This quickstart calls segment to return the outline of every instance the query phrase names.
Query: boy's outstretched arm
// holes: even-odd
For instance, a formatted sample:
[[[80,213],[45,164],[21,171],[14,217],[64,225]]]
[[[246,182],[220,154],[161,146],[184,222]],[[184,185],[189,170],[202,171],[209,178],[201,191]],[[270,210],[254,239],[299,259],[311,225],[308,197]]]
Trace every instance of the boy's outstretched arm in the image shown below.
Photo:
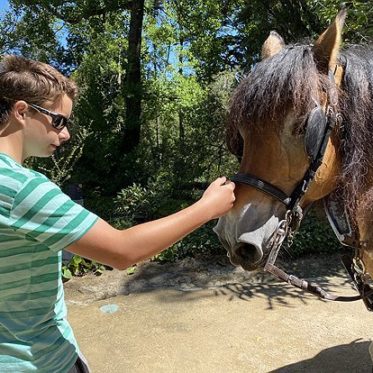
[[[79,240],[67,248],[71,252],[97,261],[119,269],[124,269],[144,259],[151,257],[165,249],[194,230],[210,220],[224,215],[233,205],[235,199],[234,190],[235,185],[231,182],[227,182],[224,176],[211,183],[204,193],[201,199],[192,205],[178,212],[163,218],[134,226],[125,230],[117,230],[101,219]]]

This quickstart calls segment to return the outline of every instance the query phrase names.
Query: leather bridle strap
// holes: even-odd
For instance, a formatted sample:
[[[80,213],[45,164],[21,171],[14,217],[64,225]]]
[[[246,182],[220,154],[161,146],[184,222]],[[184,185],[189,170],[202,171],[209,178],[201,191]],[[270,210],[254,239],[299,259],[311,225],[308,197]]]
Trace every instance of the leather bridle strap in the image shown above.
[[[325,153],[328,142],[332,132],[335,127],[337,123],[341,121],[341,116],[339,113],[335,113],[329,105],[326,110],[327,124],[324,132],[322,141],[318,150],[317,155],[312,161],[304,176],[300,183],[295,188],[290,197],[289,209],[293,210],[294,207],[298,205],[301,199],[307,191],[308,187],[313,180],[319,167],[321,166]]]
[[[332,295],[325,291],[320,286],[313,282],[309,282],[305,280],[299,278],[293,275],[288,274],[279,268],[271,264],[266,263],[266,270],[273,274],[278,278],[283,281],[288,283],[293,286],[305,291],[309,292],[325,300],[332,301],[348,302],[360,300],[363,298],[361,294],[354,296],[338,296]],[[367,296],[372,294],[366,294]],[[373,290],[370,292],[373,293]]]
[[[231,177],[231,181],[251,186],[273,197],[283,203],[287,208],[292,200],[288,195],[278,188],[271,184],[250,174],[238,173]]]

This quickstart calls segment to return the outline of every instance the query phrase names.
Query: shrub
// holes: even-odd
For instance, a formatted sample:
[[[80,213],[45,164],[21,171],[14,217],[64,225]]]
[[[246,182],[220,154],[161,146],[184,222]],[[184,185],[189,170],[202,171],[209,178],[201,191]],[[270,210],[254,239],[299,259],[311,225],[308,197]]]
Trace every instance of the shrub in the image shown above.
[[[212,229],[216,222],[209,222],[181,240],[173,245],[168,249],[156,256],[154,260],[161,262],[166,262],[173,261],[187,257],[194,257],[199,255],[208,256],[219,254],[225,254],[225,251]]]
[[[88,273],[88,272],[92,272],[96,275],[101,275],[103,271],[107,268],[103,265],[94,261],[91,261],[83,258],[78,255],[74,255],[70,261],[66,264],[62,266],[62,271],[63,281],[67,281],[74,276],[82,276]]]
[[[308,254],[329,253],[333,252],[339,249],[341,245],[335,235],[326,218],[317,211],[311,210],[309,214],[307,214],[301,225],[300,230],[296,233],[293,244],[287,251],[293,257],[297,257]]]

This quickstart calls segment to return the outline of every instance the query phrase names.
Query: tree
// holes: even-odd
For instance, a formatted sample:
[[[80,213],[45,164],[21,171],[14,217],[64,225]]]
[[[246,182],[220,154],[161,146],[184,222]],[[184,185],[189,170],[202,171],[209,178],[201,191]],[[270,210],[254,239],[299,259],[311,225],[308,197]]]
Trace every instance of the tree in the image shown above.
[[[37,46],[53,41],[54,45],[47,49],[56,49],[56,39],[53,34],[55,27],[62,22],[61,28],[67,28],[83,24],[87,22],[92,25],[104,28],[105,23],[115,17],[115,13],[129,11],[131,15],[128,33],[126,74],[124,89],[127,109],[125,123],[122,133],[122,139],[120,148],[123,153],[128,153],[139,144],[141,127],[141,103],[142,99],[141,78],[141,46],[144,12],[144,0],[134,1],[115,1],[111,0],[99,1],[86,1],[62,2],[58,0],[51,1],[41,0],[37,1],[33,0],[11,0],[15,12],[22,15],[18,25],[23,28],[22,33],[25,40],[24,46],[20,48],[23,54],[28,55],[32,54],[39,59],[48,61],[48,54],[44,56],[37,55],[33,49]],[[28,35],[32,35],[35,42],[35,36],[30,27],[35,27],[35,21],[43,42],[39,41],[35,44],[28,42]],[[12,38],[19,40],[19,33]]]
[[[141,63],[141,52],[142,36],[144,13],[144,0],[137,0],[132,3],[131,8],[131,15],[128,39],[128,62],[126,72],[125,96],[126,98],[126,119],[120,147],[122,153],[127,154],[139,145],[141,129],[141,116],[142,92]]]
[[[335,15],[339,7],[337,0],[255,0],[248,2],[244,0],[140,0],[78,0],[66,2],[59,0],[10,0],[11,9],[0,22],[0,52],[15,52],[50,63],[77,80],[81,88],[80,99],[74,111],[80,125],[88,128],[93,133],[87,138],[83,154],[75,166],[75,171],[90,189],[99,189],[110,195],[135,181],[145,185],[151,178],[175,181],[174,186],[183,181],[190,182],[213,176],[219,167],[229,167],[230,161],[225,156],[223,125],[227,98],[214,88],[223,77],[229,77],[229,83],[220,86],[228,92],[235,83],[234,76],[236,72],[249,69],[259,58],[261,46],[271,30],[277,30],[290,44],[306,38],[312,42]],[[370,1],[354,1],[346,3],[349,8],[345,40],[352,42],[366,41],[372,34]]]

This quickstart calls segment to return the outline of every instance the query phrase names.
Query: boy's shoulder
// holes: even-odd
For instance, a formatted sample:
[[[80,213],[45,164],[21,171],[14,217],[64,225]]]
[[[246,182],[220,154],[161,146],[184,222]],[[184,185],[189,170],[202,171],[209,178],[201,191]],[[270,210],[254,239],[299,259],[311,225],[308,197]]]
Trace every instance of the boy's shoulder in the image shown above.
[[[7,220],[3,220],[9,218],[13,209],[21,204],[29,203],[26,207],[24,205],[21,210],[25,208],[29,209],[31,205],[37,200],[52,191],[55,195],[57,190],[59,192],[61,190],[44,175],[40,173],[25,167],[14,160],[6,154],[0,153],[0,224],[7,224]],[[30,196],[35,197],[35,201],[30,201]]]
[[[45,175],[23,166],[4,153],[0,153],[0,185],[6,185],[10,184],[14,187],[18,186],[20,187],[24,184],[31,179],[38,178],[49,180]]]

